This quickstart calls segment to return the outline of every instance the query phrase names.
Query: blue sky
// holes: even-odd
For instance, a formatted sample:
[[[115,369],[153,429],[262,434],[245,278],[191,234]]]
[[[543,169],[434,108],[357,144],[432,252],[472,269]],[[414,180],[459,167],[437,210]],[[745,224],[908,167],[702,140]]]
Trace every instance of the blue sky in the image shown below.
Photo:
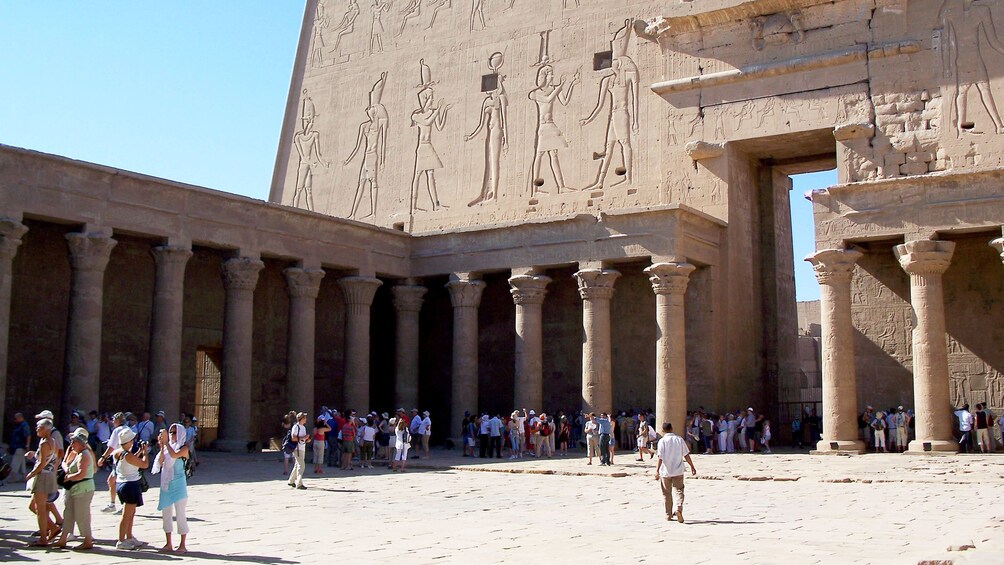
[[[0,143],[33,149],[263,199],[267,197],[303,10],[303,0],[234,0],[151,2],[119,1],[86,2],[0,1]],[[802,301],[818,298],[818,288],[803,257],[813,250],[811,208],[801,195],[806,190],[836,184],[834,173],[796,178],[793,205],[797,297]]]

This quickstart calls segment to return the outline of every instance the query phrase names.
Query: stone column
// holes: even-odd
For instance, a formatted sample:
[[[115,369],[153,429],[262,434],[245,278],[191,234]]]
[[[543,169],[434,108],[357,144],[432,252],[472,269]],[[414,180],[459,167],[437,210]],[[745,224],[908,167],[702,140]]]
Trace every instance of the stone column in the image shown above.
[[[693,265],[685,262],[666,262],[654,264],[646,269],[657,299],[656,310],[656,319],[659,330],[656,353],[656,405],[657,431],[661,433],[663,423],[668,422],[674,424],[674,432],[682,433],[685,426],[687,403],[686,339],[685,324],[685,295],[691,273],[697,268]]]
[[[149,373],[147,391],[147,410],[154,413],[163,409],[170,419],[180,417],[180,389],[185,269],[192,252],[189,247],[173,246],[161,246],[151,249],[156,263],[155,286],[152,313],[150,345]]]
[[[218,439],[215,443],[217,448],[228,451],[238,451],[244,449],[247,442],[253,440],[251,428],[252,404],[253,308],[255,288],[264,262],[248,257],[237,257],[225,261],[222,266],[222,275],[226,292],[223,344],[223,363],[221,379],[219,427]]]
[[[65,365],[60,418],[66,420],[73,409],[95,410],[99,408],[104,273],[112,250],[118,242],[103,233],[68,233],[66,237],[69,249],[72,274],[69,317],[67,329]]]
[[[427,289],[422,286],[404,284],[392,287],[393,302],[396,312],[396,342],[395,385],[394,404],[398,407],[417,407],[419,399],[419,315]]]
[[[447,437],[459,437],[464,411],[478,411],[478,343],[478,311],[483,291],[486,285],[483,281],[470,278],[467,274],[451,276],[452,280],[446,285],[449,291],[453,308],[452,391],[450,426]]]
[[[346,306],[345,363],[345,375],[343,400],[345,409],[354,409],[362,415],[370,411],[369,400],[370,378],[370,332],[371,306],[376,290],[382,283],[379,279],[366,277],[355,276],[342,278],[338,282],[342,290]]]
[[[315,358],[315,324],[316,302],[321,282],[325,274],[322,269],[292,267],[284,270],[290,302],[289,309],[289,323],[287,347],[287,392],[289,409],[314,414],[317,407],[314,400]]]
[[[916,439],[907,446],[910,452],[955,452],[959,449],[952,433],[948,359],[942,276],[949,266],[955,247],[953,241],[915,240],[896,246],[894,250],[901,266],[910,276],[911,300],[915,321],[913,332],[913,367]]]
[[[7,438],[4,424],[6,421],[4,408],[6,404],[6,391],[10,321],[10,309],[12,282],[12,262],[22,241],[22,236],[27,232],[28,228],[16,220],[8,218],[0,218],[0,437]]]
[[[853,326],[851,314],[851,282],[856,261],[863,255],[854,250],[828,249],[817,252],[805,259],[811,263],[820,288],[820,298],[822,345],[822,436],[816,447],[816,453],[863,453],[867,447],[858,438],[857,419],[858,415]]]
[[[540,411],[543,407],[542,346],[542,306],[546,293],[546,287],[552,280],[547,276],[532,274],[522,274],[510,277],[511,292],[516,308],[515,324],[516,328],[514,401],[516,409],[528,408]]]
[[[582,404],[584,412],[612,412],[612,390],[610,311],[610,303],[614,290],[614,284],[620,273],[611,269],[588,268],[579,271],[574,274],[578,282],[578,289],[583,302],[583,328],[584,332],[582,352]]]

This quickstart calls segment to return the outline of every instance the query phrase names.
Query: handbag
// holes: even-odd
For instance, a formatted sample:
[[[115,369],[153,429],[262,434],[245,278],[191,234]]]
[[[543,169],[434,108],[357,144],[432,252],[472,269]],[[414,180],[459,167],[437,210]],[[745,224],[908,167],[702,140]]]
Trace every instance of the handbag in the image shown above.
[[[56,472],[56,481],[58,486],[68,491],[77,484],[82,481],[66,481],[66,473],[64,469],[60,465]]]
[[[149,486],[146,476],[145,471],[144,473],[141,469],[140,474],[140,487],[142,492],[148,492]]]

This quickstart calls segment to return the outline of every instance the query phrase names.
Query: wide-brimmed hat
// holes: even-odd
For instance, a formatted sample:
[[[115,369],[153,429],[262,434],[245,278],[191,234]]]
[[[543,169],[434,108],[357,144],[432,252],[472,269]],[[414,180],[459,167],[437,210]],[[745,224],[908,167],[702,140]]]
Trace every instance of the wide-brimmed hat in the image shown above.
[[[130,429],[126,428],[121,431],[119,435],[119,440],[122,445],[136,438],[136,433]]]
[[[89,435],[85,428],[76,428],[67,438],[72,441],[77,441],[83,444],[87,444],[88,442]]]
[[[51,410],[44,410],[34,416],[38,420],[42,419],[55,420],[54,416]]]

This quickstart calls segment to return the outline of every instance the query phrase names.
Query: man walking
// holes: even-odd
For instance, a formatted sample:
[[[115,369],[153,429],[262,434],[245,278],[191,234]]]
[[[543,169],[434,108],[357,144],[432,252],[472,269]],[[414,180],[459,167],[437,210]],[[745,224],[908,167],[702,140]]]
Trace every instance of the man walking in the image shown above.
[[[685,461],[690,467],[692,476],[696,476],[696,469],[692,461],[685,441],[679,436],[672,433],[672,424],[666,421],[662,427],[663,435],[657,446],[657,459],[655,479],[660,482],[665,504],[666,519],[668,521],[675,517],[679,523],[684,523],[683,510]]]

